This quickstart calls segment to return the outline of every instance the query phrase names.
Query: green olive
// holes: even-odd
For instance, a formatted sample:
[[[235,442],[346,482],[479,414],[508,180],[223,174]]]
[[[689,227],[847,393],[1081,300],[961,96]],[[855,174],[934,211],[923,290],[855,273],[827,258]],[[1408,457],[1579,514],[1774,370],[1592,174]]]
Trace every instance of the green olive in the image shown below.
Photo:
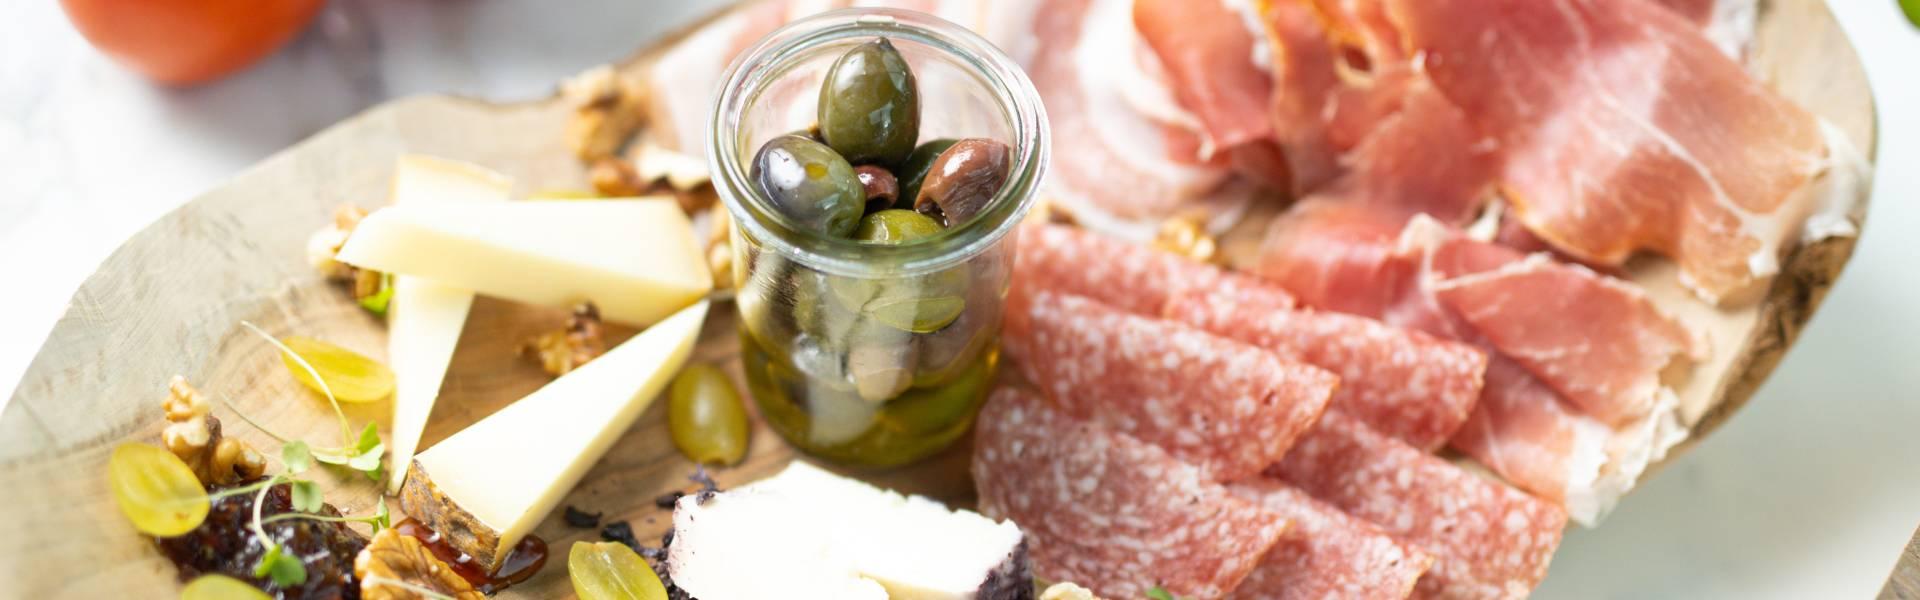
[[[920,112],[917,84],[911,69],[902,55],[887,39],[882,38],[855,46],[838,59],[828,71],[819,95],[818,122],[822,139],[852,163],[877,163],[890,166],[900,164],[913,149],[918,135]]]
[[[756,153],[750,169],[750,180],[780,211],[802,227],[821,234],[842,237],[853,234],[864,211],[866,194],[850,163],[825,144],[797,135],[783,135],[770,140]]]
[[[928,387],[916,387],[887,405],[883,416],[889,423],[910,434],[923,435],[944,430],[969,419],[984,399],[995,374],[997,363],[997,353],[981,353],[965,364],[966,368],[949,381],[941,385]]]
[[[872,213],[863,218],[853,237],[859,241],[872,244],[895,245],[933,236],[944,230],[939,223],[931,217],[907,209],[888,209]]]
[[[866,401],[878,404],[892,399],[904,392],[914,382],[914,368],[917,361],[917,347],[911,340],[902,338],[892,343],[864,343],[854,345],[847,356],[847,369],[853,381],[857,394]]]
[[[732,466],[744,458],[750,433],[746,413],[738,394],[726,375],[718,368],[709,364],[692,364],[685,368],[672,382],[669,393],[668,421],[671,436],[675,444],[685,456],[697,463]]]
[[[908,156],[900,168],[895,171],[899,187],[899,193],[894,205],[909,208],[913,207],[924,180],[935,160],[946,150],[959,141],[948,137],[927,142],[914,149]]]
[[[929,333],[945,327],[956,320],[965,311],[969,277],[967,267],[962,265],[929,274],[910,277],[868,278],[833,277],[828,282],[833,300],[844,308],[896,329],[916,333]]]

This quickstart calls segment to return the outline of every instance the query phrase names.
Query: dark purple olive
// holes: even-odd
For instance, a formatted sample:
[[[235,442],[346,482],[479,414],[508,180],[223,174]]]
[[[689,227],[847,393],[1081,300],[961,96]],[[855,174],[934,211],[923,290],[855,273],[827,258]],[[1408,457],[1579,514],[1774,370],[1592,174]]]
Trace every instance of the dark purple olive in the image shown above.
[[[1011,159],[1009,146],[997,141],[979,138],[970,138],[959,141],[939,155],[926,175],[915,200],[914,209],[925,214],[939,214],[947,227],[954,227],[965,223],[981,213],[1008,179]]]

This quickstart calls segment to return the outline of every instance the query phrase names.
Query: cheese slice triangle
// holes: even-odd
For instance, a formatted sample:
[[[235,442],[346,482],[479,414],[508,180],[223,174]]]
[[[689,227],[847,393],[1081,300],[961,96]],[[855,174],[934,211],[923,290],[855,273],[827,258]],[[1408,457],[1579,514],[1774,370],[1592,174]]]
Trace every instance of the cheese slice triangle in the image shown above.
[[[398,275],[393,278],[393,291],[388,316],[389,362],[396,378],[389,440],[388,493],[396,493],[404,479],[437,398],[475,296],[471,290],[413,276]],[[394,205],[462,205],[507,201],[512,187],[512,179],[476,165],[427,156],[409,155],[399,159],[390,197]]]
[[[699,335],[709,304],[704,300],[669,317],[590,362],[418,454],[401,495],[404,510],[448,538],[449,542],[490,570],[551,511],[632,424],[685,363]]]
[[[593,301],[607,320],[635,325],[650,324],[703,297],[713,286],[700,246],[683,211],[669,198],[613,200],[518,202],[483,205],[398,205],[374,212],[362,221],[337,256],[340,261],[360,267],[425,278],[516,301],[566,308],[583,301]]]

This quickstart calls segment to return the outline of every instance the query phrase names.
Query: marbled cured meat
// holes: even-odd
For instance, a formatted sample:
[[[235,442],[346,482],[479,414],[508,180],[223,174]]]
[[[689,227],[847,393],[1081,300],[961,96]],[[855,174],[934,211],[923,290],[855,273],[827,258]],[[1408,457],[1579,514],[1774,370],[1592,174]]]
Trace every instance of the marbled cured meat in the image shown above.
[[[1543,238],[1570,254],[1605,264],[1619,264],[1636,250],[1650,250],[1672,258],[1681,268],[1682,282],[1707,300],[1717,301],[1748,289],[1777,271],[1777,256],[1807,209],[1788,201],[1819,169],[1825,154],[1820,128],[1810,114],[1760,84],[1704,37],[1695,25],[1654,4],[1638,0],[1396,0],[1393,9],[1411,46],[1424,55],[1427,77],[1484,133],[1500,143],[1499,182],[1518,217]]]
[[[1230,597],[1248,600],[1312,600],[1346,598],[1405,598],[1414,590],[1415,582],[1433,565],[1433,556],[1414,546],[1394,539],[1370,523],[1349,515],[1273,478],[1257,478],[1227,485],[1233,494],[1291,522],[1290,527]]]
[[[1264,140],[1272,135],[1272,124],[1267,115],[1267,93],[1272,86],[1269,74],[1253,63],[1256,40],[1239,14],[1220,0],[1134,0],[1132,12],[1133,24],[1166,68],[1171,89],[1180,102],[1200,120],[1207,147],[1217,150]]]
[[[1492,270],[1441,280],[1432,287],[1437,298],[1507,356],[1522,364],[1584,412],[1616,426],[1646,417],[1670,390],[1663,386],[1659,376],[1673,362],[1705,359],[1705,342],[1655,306],[1640,289],[1583,268],[1555,263],[1542,254]]]
[[[1465,421],[1481,391],[1487,356],[1472,346],[1388,325],[1366,317],[1312,310],[1272,311],[1242,304],[1229,295],[1211,291],[1188,294],[1174,300],[1167,309],[1168,318],[1267,349],[1329,371],[1340,377],[1340,386],[1329,405],[1417,448],[1431,451],[1443,445]]]
[[[1329,413],[1270,474],[1356,517],[1370,521],[1397,538],[1434,554],[1436,563],[1418,585],[1423,597],[1525,597],[1543,577],[1566,523],[1567,514],[1558,507],[1491,480],[1485,479],[1367,428],[1363,423],[1338,413]]]
[[[1191,290],[1234,290],[1241,303],[1257,303],[1260,308],[1280,310],[1294,307],[1294,298],[1277,286],[1247,275],[1233,273],[1142,245],[1123,242],[1080,229],[1060,225],[1038,224],[1023,226],[1016,258],[1015,285],[1046,288],[1092,298],[1108,305],[1140,315],[1159,316],[1170,299]]]
[[[1242,582],[1287,529],[1286,519],[1233,496],[1196,467],[1184,463],[1155,446],[1057,411],[1038,395],[1009,387],[994,391],[977,420],[971,472],[978,491],[980,512],[992,518],[1014,520],[1026,534],[1035,575],[1046,580],[1076,582],[1107,598],[1140,598],[1155,586],[1182,598],[1222,598]]]
[[[1470,240],[1429,219],[1417,218],[1395,233],[1405,216],[1360,204],[1317,202],[1305,203],[1274,223],[1262,248],[1259,272],[1288,288],[1306,305],[1377,318],[1389,324],[1479,346],[1489,354],[1483,389],[1468,420],[1449,443],[1518,486],[1564,506],[1580,523],[1594,523],[1634,483],[1650,461],[1658,459],[1680,437],[1671,402],[1657,402],[1645,417],[1613,427],[1585,413],[1498,348],[1435,294],[1436,282],[1497,269],[1523,259],[1517,252],[1497,245]],[[1621,298],[1587,298],[1602,304]]]
[[[1332,374],[1263,349],[1216,336],[1174,322],[1130,314],[1083,297],[1022,286],[1009,297],[1003,343],[1025,377],[1044,391],[1065,413],[1100,424],[1161,447],[1219,480],[1231,480],[1255,474],[1279,459],[1324,410],[1338,381]]]
[[[1032,33],[1040,43],[1026,69],[1047,108],[1054,147],[1046,192],[1086,226],[1140,241],[1151,237],[1162,219],[1193,212],[1211,222],[1238,214],[1253,197],[1244,188],[1225,185],[1232,174],[1227,167],[1199,162],[1201,144],[1198,122],[1174,100],[1157,59],[1133,26],[1129,0],[1053,0],[1033,19]]]

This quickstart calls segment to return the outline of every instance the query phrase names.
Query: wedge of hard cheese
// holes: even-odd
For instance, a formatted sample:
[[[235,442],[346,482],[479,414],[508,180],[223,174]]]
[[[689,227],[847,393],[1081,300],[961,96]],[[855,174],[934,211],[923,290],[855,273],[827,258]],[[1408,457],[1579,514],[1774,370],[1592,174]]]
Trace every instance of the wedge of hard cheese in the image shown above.
[[[515,301],[561,307],[591,300],[607,320],[635,325],[651,324],[705,296],[712,284],[700,247],[686,216],[672,199],[649,199],[502,203],[483,206],[419,205],[403,204],[379,210],[364,218],[337,256],[338,260],[363,268],[424,278]]]
[[[389,361],[396,378],[389,438],[388,493],[396,493],[402,483],[434,405],[475,295],[469,289],[411,276],[398,275],[393,278],[393,294],[388,314],[389,336]],[[391,203],[395,205],[467,205],[507,201],[512,187],[512,179],[473,164],[426,156],[410,155],[399,159],[392,186]]]
[[[491,572],[514,546],[560,502],[619,436],[623,434],[685,362],[694,345],[709,307],[704,300],[662,321],[579,368],[418,454],[400,495],[404,511],[422,521]]]

